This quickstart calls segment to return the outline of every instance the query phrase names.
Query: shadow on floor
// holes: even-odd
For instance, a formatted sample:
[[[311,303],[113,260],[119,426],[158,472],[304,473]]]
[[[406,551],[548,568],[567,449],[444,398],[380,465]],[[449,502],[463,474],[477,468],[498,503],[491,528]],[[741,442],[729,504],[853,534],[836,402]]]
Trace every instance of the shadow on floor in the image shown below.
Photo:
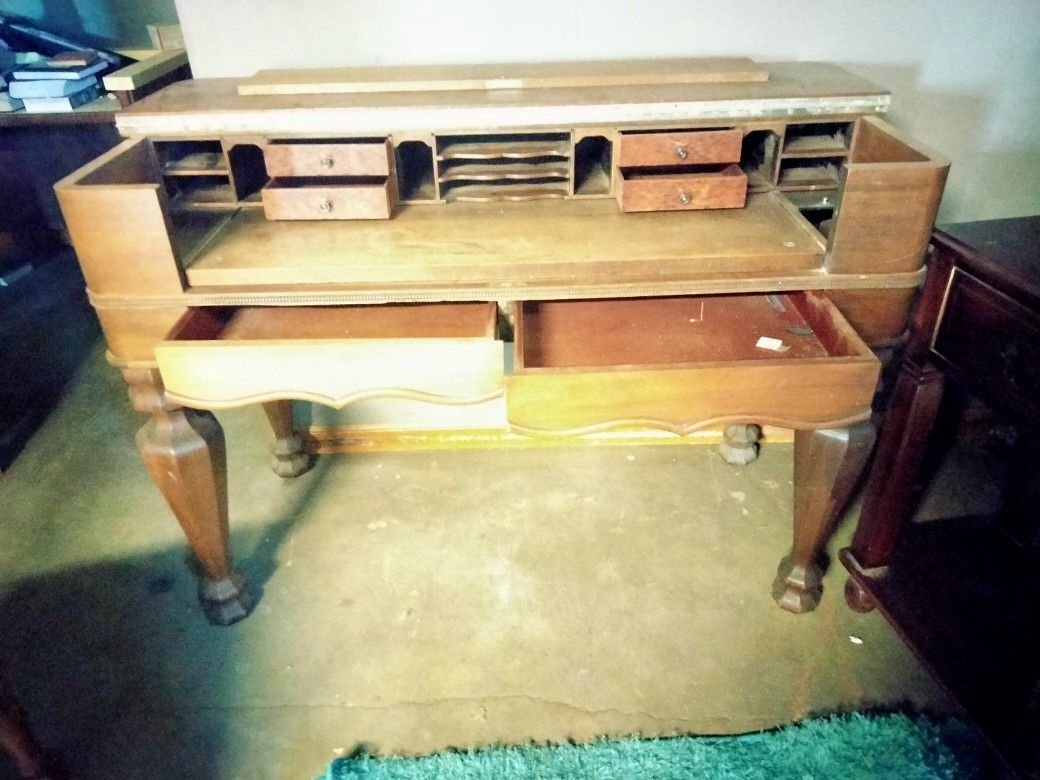
[[[225,629],[206,625],[195,598],[195,580],[186,567],[184,547],[175,547],[151,553],[65,569],[15,582],[0,595],[0,667],[42,745],[60,756],[75,778],[110,777],[219,777],[224,744],[219,726],[221,703],[229,699],[235,684],[235,655],[246,634],[241,624]],[[250,581],[260,584],[276,564],[267,558],[278,546],[256,546],[257,552],[239,566]],[[146,713],[148,722],[163,722],[165,713],[179,726],[193,724],[189,730],[147,734],[128,726]],[[172,742],[180,745],[179,761],[190,757],[191,765],[169,767],[168,748]],[[0,758],[0,778],[16,777],[11,767]]]

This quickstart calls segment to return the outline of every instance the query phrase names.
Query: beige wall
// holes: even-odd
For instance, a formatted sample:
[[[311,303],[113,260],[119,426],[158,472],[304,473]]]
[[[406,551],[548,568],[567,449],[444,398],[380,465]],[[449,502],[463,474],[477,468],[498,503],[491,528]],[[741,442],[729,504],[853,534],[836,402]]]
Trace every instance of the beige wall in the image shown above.
[[[398,0],[333,2],[329,0],[176,0],[194,72],[200,77],[249,75],[259,68],[375,64],[515,61],[678,56],[746,55],[759,59],[821,60],[839,63],[893,91],[892,120],[953,160],[953,167],[939,219],[951,222],[1040,212],[1040,0],[996,0],[878,0],[854,4],[846,0],[785,2],[774,0],[640,0],[526,0],[518,4],[478,0],[446,0],[438,3]]]

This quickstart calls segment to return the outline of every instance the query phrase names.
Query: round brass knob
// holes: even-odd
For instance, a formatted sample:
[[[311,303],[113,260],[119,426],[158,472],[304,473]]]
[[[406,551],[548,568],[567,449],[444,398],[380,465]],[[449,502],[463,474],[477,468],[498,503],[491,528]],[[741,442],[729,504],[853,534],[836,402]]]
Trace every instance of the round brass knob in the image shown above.
[[[680,145],[676,150],[676,156],[680,159],[684,160],[688,158],[689,152],[687,148]]]
[[[327,156],[320,158],[320,165],[325,168],[332,168],[334,164],[333,158]]]
[[[680,192],[678,196],[678,201],[683,205],[687,205],[690,203],[691,199],[690,195],[686,192]]]
[[[331,211],[333,206],[332,202],[326,199],[319,202],[318,205],[318,210],[324,213],[327,213]]]

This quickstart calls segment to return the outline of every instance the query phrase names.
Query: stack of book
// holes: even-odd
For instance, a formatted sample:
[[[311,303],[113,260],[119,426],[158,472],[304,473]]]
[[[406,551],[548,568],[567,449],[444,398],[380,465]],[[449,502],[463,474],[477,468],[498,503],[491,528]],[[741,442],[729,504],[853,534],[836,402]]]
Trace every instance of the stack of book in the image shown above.
[[[9,86],[10,97],[22,101],[27,112],[57,112],[70,111],[99,97],[102,92],[97,76],[110,64],[95,52],[74,51],[59,54],[42,61],[17,67],[12,72],[13,79]]]

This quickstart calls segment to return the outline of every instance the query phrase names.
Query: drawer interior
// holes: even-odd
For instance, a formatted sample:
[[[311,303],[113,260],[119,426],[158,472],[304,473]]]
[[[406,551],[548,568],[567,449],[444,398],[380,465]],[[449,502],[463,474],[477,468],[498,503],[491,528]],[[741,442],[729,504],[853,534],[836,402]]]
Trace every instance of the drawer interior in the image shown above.
[[[745,176],[743,170],[737,164],[702,164],[698,165],[647,167],[638,167],[621,170],[621,176],[624,181],[653,180],[676,180],[706,178],[741,178]]]
[[[372,339],[473,338],[495,338],[496,304],[482,302],[454,304],[407,304],[356,306],[276,307],[201,307],[190,310],[167,336],[167,342],[206,341],[260,341]]]
[[[736,295],[598,300],[524,302],[518,316],[516,366],[523,372],[561,369],[669,366],[737,361],[810,359],[870,355],[869,350],[826,299],[805,292],[782,295]],[[785,350],[775,351],[755,346],[761,336],[781,340]]]
[[[328,177],[284,177],[274,178],[266,185],[265,189],[300,189],[368,186],[386,186],[389,177],[383,176],[330,176]]]

